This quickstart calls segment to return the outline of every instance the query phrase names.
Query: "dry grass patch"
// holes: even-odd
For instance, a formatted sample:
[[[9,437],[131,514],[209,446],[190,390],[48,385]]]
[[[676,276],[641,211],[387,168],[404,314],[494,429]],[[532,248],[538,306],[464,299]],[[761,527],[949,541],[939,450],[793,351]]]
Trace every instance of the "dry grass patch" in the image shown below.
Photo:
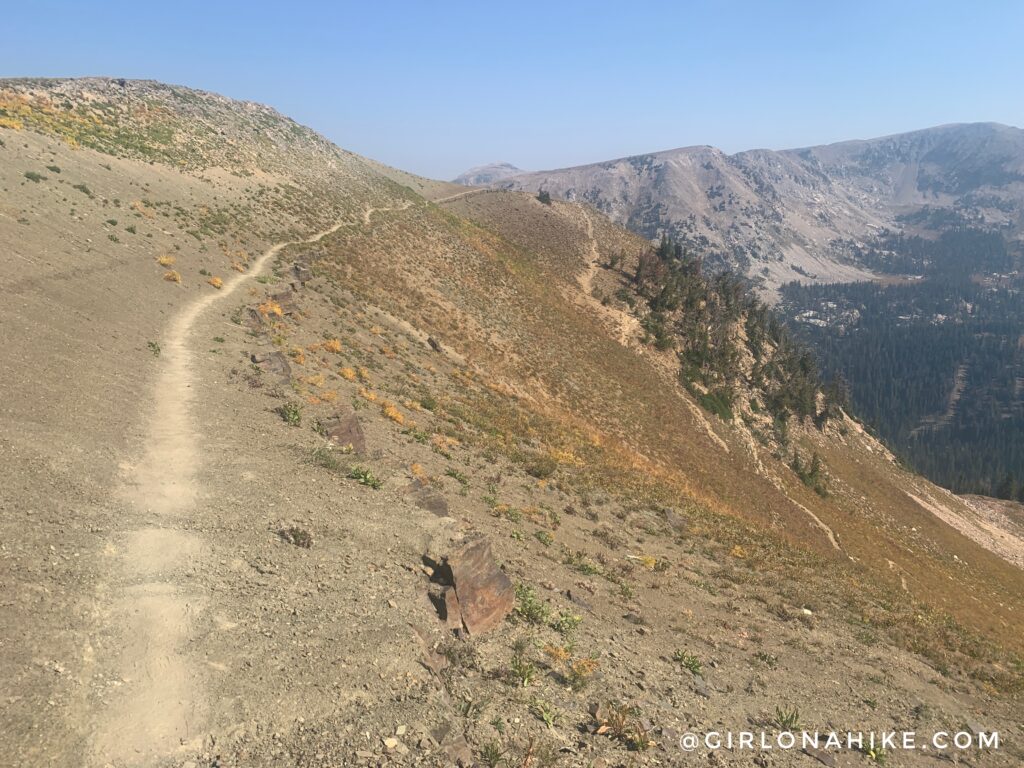
[[[259,305],[257,309],[262,316],[267,317],[272,315],[281,318],[284,314],[283,309],[279,303],[271,299],[269,299]]]
[[[402,412],[392,403],[384,401],[381,405],[383,415],[395,423],[403,426],[410,423]]]

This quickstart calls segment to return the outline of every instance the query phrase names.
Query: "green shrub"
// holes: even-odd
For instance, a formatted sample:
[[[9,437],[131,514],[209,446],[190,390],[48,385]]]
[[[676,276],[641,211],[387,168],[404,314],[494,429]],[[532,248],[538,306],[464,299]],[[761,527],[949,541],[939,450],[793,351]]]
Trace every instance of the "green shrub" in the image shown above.
[[[358,482],[362,485],[369,487],[375,490],[379,489],[383,486],[383,481],[373,475],[369,469],[357,466],[350,469],[348,477]]]
[[[545,454],[536,454],[527,461],[525,469],[528,474],[539,479],[545,479],[554,474],[557,469],[558,465],[556,460],[550,456]]]
[[[707,393],[699,394],[697,398],[700,405],[706,410],[714,414],[724,421],[729,422],[734,419],[734,414],[732,409],[733,401],[733,395],[731,391],[725,388],[720,388]]]
[[[302,409],[299,403],[289,401],[278,407],[276,411],[281,418],[290,426],[297,427],[301,425],[302,413]]]
[[[548,624],[550,617],[550,607],[538,598],[534,589],[520,583],[516,588],[516,604],[513,615],[518,619],[530,624],[539,626]]]
[[[310,459],[313,464],[332,471],[339,471],[341,468],[340,462],[335,455],[330,444],[324,443],[314,448],[310,455]]]
[[[695,675],[701,674],[702,668],[702,664],[697,656],[686,651],[679,649],[673,655],[673,659],[683,667]]]
[[[790,465],[795,474],[799,477],[803,484],[809,487],[822,497],[827,497],[829,493],[825,480],[824,464],[817,453],[812,454],[812,458],[809,464],[804,464],[798,453],[794,453],[793,459]]]

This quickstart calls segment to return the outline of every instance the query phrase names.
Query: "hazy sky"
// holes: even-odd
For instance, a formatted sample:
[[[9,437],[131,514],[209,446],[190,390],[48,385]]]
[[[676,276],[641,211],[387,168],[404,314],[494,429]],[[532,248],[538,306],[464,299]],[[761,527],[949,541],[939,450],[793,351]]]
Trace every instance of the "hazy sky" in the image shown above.
[[[712,144],[728,151],[759,147],[782,148],[881,135],[949,122],[990,121],[1024,126],[1024,1],[783,2],[779,0],[698,2],[449,2],[275,3],[191,2],[27,2],[3,7],[0,76],[112,76],[156,79],[263,102],[318,130],[343,147],[423,175],[447,179],[471,166],[504,159],[532,171],[693,144]]]

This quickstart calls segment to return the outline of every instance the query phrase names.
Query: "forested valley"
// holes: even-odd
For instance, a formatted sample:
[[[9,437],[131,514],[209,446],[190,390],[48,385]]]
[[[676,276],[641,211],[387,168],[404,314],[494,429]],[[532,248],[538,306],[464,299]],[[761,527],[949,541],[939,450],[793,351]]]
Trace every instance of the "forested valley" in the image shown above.
[[[809,286],[793,283],[784,286],[779,307],[791,328],[814,349],[825,377],[839,377],[847,383],[854,413],[871,428],[912,468],[951,490],[1024,500],[1024,315],[1020,244],[1009,242],[998,232],[956,225],[933,238],[886,232],[867,246],[840,244],[851,257],[880,273],[892,275],[892,281]]]

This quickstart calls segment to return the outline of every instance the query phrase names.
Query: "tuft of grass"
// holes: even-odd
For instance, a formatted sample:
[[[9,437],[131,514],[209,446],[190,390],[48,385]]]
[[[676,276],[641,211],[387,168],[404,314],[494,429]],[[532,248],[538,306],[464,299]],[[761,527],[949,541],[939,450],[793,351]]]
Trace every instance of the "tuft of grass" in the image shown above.
[[[325,443],[318,446],[311,451],[310,460],[314,465],[336,472],[341,470],[341,464],[335,455],[330,444]]]
[[[298,403],[290,401],[283,404],[276,409],[276,413],[290,426],[297,427],[301,425],[302,415],[302,406]]]
[[[778,726],[784,730],[789,731],[797,729],[800,723],[800,717],[799,710],[795,707],[787,709],[777,706],[775,710],[775,721]]]
[[[271,299],[268,300],[260,304],[257,308],[260,314],[265,317],[272,315],[279,317],[283,317],[283,309],[278,302]]]
[[[381,411],[384,416],[400,426],[405,425],[407,420],[404,414],[392,403],[385,401],[381,406]]]
[[[211,276],[206,282],[218,290],[223,287],[223,280],[219,277],[215,276]]]
[[[469,484],[469,479],[465,474],[452,467],[448,467],[445,471],[444,475],[454,479],[461,485],[465,487]]]
[[[383,481],[376,477],[369,469],[357,466],[351,468],[348,475],[349,478],[357,481],[362,485],[369,487],[375,490],[380,489],[383,485]]]
[[[582,623],[583,620],[581,616],[561,611],[552,624],[552,628],[564,637],[568,638],[572,636]]]
[[[557,709],[547,702],[540,699],[534,699],[530,704],[530,709],[531,713],[544,723],[546,727],[550,730],[554,728],[560,718],[560,714]]]
[[[610,703],[606,707],[600,708],[595,716],[598,721],[598,727],[595,732],[600,735],[605,734],[625,745],[628,749],[636,751],[644,751],[655,745],[649,733],[637,708],[618,703]]]
[[[516,642],[513,648],[513,656],[510,663],[509,674],[510,680],[519,687],[528,687],[535,677],[538,671],[535,663],[527,656],[528,645],[525,641],[521,640]]]
[[[526,623],[539,626],[548,624],[550,620],[550,607],[538,598],[534,589],[526,585],[520,584],[516,586],[516,603],[513,615]]]
[[[673,655],[673,660],[695,675],[701,674],[702,668],[702,664],[698,657],[682,649],[677,649]]]
[[[172,255],[162,255],[157,258],[157,263],[161,266],[167,268],[172,267],[176,262],[176,258]]]
[[[507,750],[503,749],[501,745],[494,740],[483,745],[478,752],[478,757],[482,765],[488,768],[497,768],[506,763]]]
[[[167,270],[163,276],[163,280],[175,283],[180,284],[182,280],[180,273],[174,270]]]
[[[38,183],[47,179],[46,176],[34,171],[27,171],[23,174],[26,179],[35,183]]]
[[[594,677],[599,667],[598,659],[591,657],[574,659],[567,664],[565,679],[573,691],[579,692],[585,689]]]

